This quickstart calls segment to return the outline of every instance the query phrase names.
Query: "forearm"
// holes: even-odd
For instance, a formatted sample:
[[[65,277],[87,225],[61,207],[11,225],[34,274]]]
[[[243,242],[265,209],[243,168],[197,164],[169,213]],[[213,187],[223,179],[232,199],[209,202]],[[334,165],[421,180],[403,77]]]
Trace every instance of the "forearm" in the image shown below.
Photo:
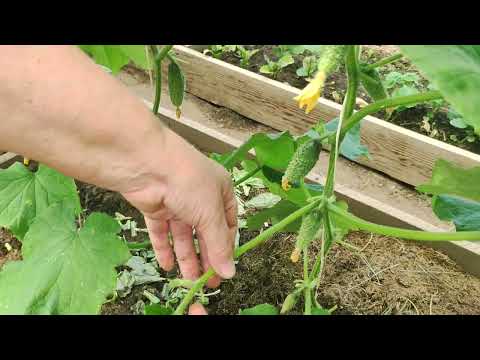
[[[8,150],[42,162],[78,179],[114,190],[125,191],[125,181],[129,187],[152,160],[143,152],[150,147],[156,147],[157,161],[167,155],[166,134],[170,133],[149,111],[146,106],[115,79],[103,71],[78,49],[71,46],[0,46],[0,109],[3,119],[0,123],[0,149]]]

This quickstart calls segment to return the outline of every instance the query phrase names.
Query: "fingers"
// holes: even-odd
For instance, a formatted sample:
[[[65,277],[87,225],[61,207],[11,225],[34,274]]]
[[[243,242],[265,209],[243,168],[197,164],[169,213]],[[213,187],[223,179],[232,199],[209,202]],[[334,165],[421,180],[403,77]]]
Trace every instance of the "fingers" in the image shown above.
[[[210,267],[210,262],[209,262],[207,250],[205,242],[199,235],[199,236],[200,258],[203,272],[206,272]],[[215,288],[219,286],[221,282],[221,278],[217,275],[216,274],[210,278],[207,282],[207,286],[210,288]]]
[[[189,315],[207,315],[206,309],[200,304],[198,303],[193,303],[189,308]]]
[[[169,243],[168,236],[168,225],[167,221],[152,219],[146,216],[145,217],[145,222],[147,227],[154,252],[155,252],[156,258],[160,266],[166,271],[170,271],[174,266],[174,257],[172,249]]]
[[[221,186],[220,193],[217,193],[216,201],[211,201],[210,210],[203,217],[203,222],[196,227],[202,248],[203,258],[202,263],[210,263],[211,267],[223,278],[228,279],[233,277],[235,273],[235,268],[233,260],[233,254],[235,235],[237,224],[237,205],[230,177],[225,176]]]
[[[173,244],[180,270],[184,278],[190,280],[196,280],[200,275],[200,268],[193,241],[192,227],[182,222],[171,220],[170,223],[170,229],[173,239]]]
[[[227,225],[224,212],[219,210],[220,208],[222,211],[224,207],[222,203],[220,207],[213,207],[217,210],[208,216],[206,220],[197,227],[199,237],[206,246],[206,251],[210,263],[213,269],[223,278],[229,279],[233,277],[235,273],[235,267],[233,261],[233,255],[234,237],[232,237],[232,233]]]

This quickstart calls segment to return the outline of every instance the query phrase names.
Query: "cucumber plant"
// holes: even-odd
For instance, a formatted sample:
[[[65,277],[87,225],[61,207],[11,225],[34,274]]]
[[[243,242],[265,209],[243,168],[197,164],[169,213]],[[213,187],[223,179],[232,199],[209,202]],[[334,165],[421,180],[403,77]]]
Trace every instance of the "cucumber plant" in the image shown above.
[[[37,167],[25,159],[24,163],[16,162],[7,169],[0,169],[0,226],[9,229],[22,243],[22,260],[9,262],[3,266],[0,272],[0,314],[99,314],[102,305],[115,291],[117,283],[116,267],[125,264],[131,257],[128,244],[118,236],[121,228],[117,220],[103,213],[93,213],[85,217],[74,180],[42,164]],[[172,46],[106,45],[81,45],[80,47],[100,65],[115,73],[131,61],[145,69],[149,69],[152,62],[156,75],[156,90],[154,113],[158,112],[161,84],[161,62],[168,57],[170,61],[168,72],[170,96],[179,116],[185,88],[185,80],[171,50]]]
[[[234,253],[236,259],[269,239],[277,233],[288,229],[299,233],[291,257],[292,261],[303,260],[303,278],[295,281],[292,292],[284,299],[280,312],[275,305],[263,304],[239,311],[241,315],[289,313],[303,297],[303,313],[307,315],[328,315],[335,309],[323,309],[314,295],[321,284],[324,265],[333,246],[349,246],[343,240],[350,230],[360,230],[409,240],[428,241],[449,241],[480,240],[480,168],[464,169],[443,160],[437,160],[430,182],[417,187],[419,191],[432,195],[432,207],[439,219],[453,222],[457,231],[444,233],[416,231],[381,225],[366,221],[348,211],[348,204],[335,198],[335,170],[339,154],[349,157],[362,156],[369,153],[361,147],[359,136],[360,122],[364,117],[381,110],[443,99],[451,103],[476,135],[480,134],[480,105],[476,100],[480,91],[480,46],[401,46],[402,53],[372,64],[360,63],[360,45],[324,45],[315,76],[295,100],[307,112],[312,111],[320,96],[327,76],[342,64],[347,74],[347,91],[340,117],[325,124],[320,122],[302,136],[294,137],[287,132],[276,134],[256,133],[232,153],[211,155],[230,172],[240,163],[246,175],[235,181],[237,187],[252,178],[260,178],[271,193],[281,197],[281,201],[267,211],[276,218],[272,225],[251,240],[237,247]],[[0,172],[0,225],[10,229],[22,242],[22,261],[7,263],[0,272],[0,314],[63,314],[98,313],[102,304],[115,289],[116,281],[115,267],[126,263],[130,256],[127,245],[117,236],[121,226],[108,215],[96,213],[84,218],[74,181],[42,165],[35,172],[19,162]],[[166,59],[176,64],[170,45],[132,48],[105,46],[82,46],[98,62],[116,72],[126,63],[125,56],[148,67],[151,62],[156,75],[154,113],[158,112],[161,87],[161,64]],[[380,92],[380,84],[372,70],[405,56],[410,58],[438,90],[399,96],[389,96]],[[190,303],[199,298],[206,283],[216,272],[209,268],[198,280],[178,286],[186,288],[175,309],[155,304],[145,307],[145,314],[184,314]],[[317,162],[321,146],[330,150],[326,181],[323,186],[308,184],[303,179]],[[183,101],[184,78],[178,74],[179,67],[173,65],[170,95],[176,107]],[[354,113],[355,100],[361,82],[375,101]],[[320,243],[320,251],[315,254],[310,250],[314,243]],[[247,153],[253,149],[256,155],[255,161],[247,159]]]
[[[362,118],[381,110],[441,100],[450,102],[476,134],[480,134],[480,104],[476,100],[480,91],[480,46],[401,46],[401,52],[371,64],[360,63],[361,46],[352,45],[324,45],[315,77],[295,99],[307,113],[314,108],[321,94],[326,77],[340,65],[344,66],[348,79],[347,90],[340,117],[326,125],[320,122],[302,136],[294,137],[287,132],[273,135],[260,133],[254,135],[236,150],[226,154],[213,154],[213,158],[229,170],[240,164],[248,175],[236,182],[237,186],[252,176],[261,179],[270,192],[283,198],[278,204],[268,210],[270,218],[275,213],[276,220],[256,237],[236,248],[233,257],[238,258],[250,250],[270,239],[273,235],[295,225],[298,234],[296,244],[291,257],[292,261],[303,260],[303,278],[295,282],[292,292],[286,297],[280,311],[275,305],[263,304],[239,312],[244,315],[274,315],[291,311],[303,296],[303,314],[308,315],[328,315],[335,309],[325,309],[317,302],[316,291],[322,284],[322,274],[330,249],[334,246],[350,246],[343,240],[349,231],[359,230],[407,240],[428,241],[480,241],[480,168],[464,169],[441,159],[436,162],[430,182],[417,187],[418,191],[432,195],[432,209],[439,219],[454,222],[456,232],[426,232],[386,226],[366,221],[350,212],[346,203],[335,198],[335,170],[339,154],[353,154],[352,145],[348,138],[352,131],[357,131]],[[374,69],[400,59],[406,55],[438,89],[405,95],[388,96]],[[166,309],[157,304],[153,306],[157,313],[183,315],[189,304],[215,272],[210,268],[189,287],[188,292],[175,309]],[[317,161],[320,150],[319,143],[330,151],[326,180],[324,186],[315,186],[304,181],[305,177]],[[354,108],[360,83],[375,101],[355,113]],[[314,254],[311,250],[313,242],[320,244],[320,251]],[[255,160],[247,160],[247,153],[253,149],[256,155]]]

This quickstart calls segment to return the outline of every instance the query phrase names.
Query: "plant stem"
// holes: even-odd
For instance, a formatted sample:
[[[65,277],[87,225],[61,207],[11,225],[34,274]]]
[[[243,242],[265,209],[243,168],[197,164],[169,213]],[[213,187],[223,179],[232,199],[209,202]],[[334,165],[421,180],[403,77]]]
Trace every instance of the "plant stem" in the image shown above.
[[[375,68],[383,66],[398,60],[402,58],[403,56],[403,54],[402,53],[398,53],[382,59],[374,63],[370,64],[366,66],[365,67],[366,70],[370,70]]]
[[[300,186],[305,195],[307,200],[311,198],[312,196],[309,191],[307,187],[305,186],[305,182],[306,181],[302,180],[301,179]]]
[[[263,168],[264,167],[259,165],[254,169],[245,175],[245,176],[238,180],[234,182],[234,186],[237,186],[241,184],[253,176]]]
[[[222,163],[225,168],[230,169],[236,164],[237,160],[247,154],[249,150],[253,149],[252,138],[251,136],[249,139],[229,155]]]
[[[301,208],[289,215],[285,218],[276,224],[264,231],[256,237],[248,242],[237,248],[235,252],[234,258],[238,258],[245,253],[261,244],[270,238],[276,233],[280,231],[285,227],[313,209],[319,205],[322,199],[318,199]]]
[[[173,45],[164,45],[159,52],[155,45],[150,46],[151,51],[154,56],[154,62],[155,84],[155,96],[154,100],[153,111],[154,115],[157,115],[160,103],[161,95],[161,85],[162,77],[161,68],[161,64],[163,60],[170,50],[172,49]]]
[[[358,66],[356,54],[357,46],[348,46],[345,57],[347,76],[347,89],[338,126],[337,131],[335,135],[335,139],[332,144],[331,148],[327,178],[325,186],[325,193],[328,199],[333,193],[335,179],[335,171],[339,148],[340,144],[343,139],[342,135],[338,130],[342,128],[342,124],[349,118],[350,118],[354,110],[358,85]]]
[[[341,138],[343,138],[348,131],[357,123],[365,117],[369,115],[377,112],[386,108],[394,107],[402,105],[408,105],[416,103],[425,102],[443,98],[441,93],[438,91],[429,91],[420,94],[398,97],[390,98],[381,100],[368,105],[357,112],[353,113],[350,117],[347,122],[343,124],[341,132]],[[332,133],[331,137],[335,136]]]
[[[307,285],[304,290],[305,305],[304,314],[307,315],[311,315],[312,303],[312,296],[311,287],[310,287],[308,282],[309,278],[308,269],[308,246],[305,246],[303,250],[303,261],[304,279],[305,285]]]
[[[261,233],[256,237],[248,242],[237,248],[234,253],[234,259],[238,258],[245,253],[254,248],[260,245],[270,238],[276,233],[280,231],[285,227],[313,209],[321,203],[321,198],[297,210],[273,226]],[[215,271],[211,268],[193,283],[195,284],[190,288],[188,292],[176,309],[173,315],[182,315],[198,291],[205,285],[209,278],[215,275]]]
[[[480,241],[480,231],[445,232],[430,232],[404,229],[377,224],[366,221],[332,204],[327,204],[328,210],[342,217],[361,230],[367,231],[387,236],[402,238],[406,240],[431,241]]]
[[[206,283],[216,272],[210,267],[199,279],[197,279],[194,283],[180,303],[173,314],[174,315],[183,315],[188,306],[191,302],[198,291],[203,288]]]

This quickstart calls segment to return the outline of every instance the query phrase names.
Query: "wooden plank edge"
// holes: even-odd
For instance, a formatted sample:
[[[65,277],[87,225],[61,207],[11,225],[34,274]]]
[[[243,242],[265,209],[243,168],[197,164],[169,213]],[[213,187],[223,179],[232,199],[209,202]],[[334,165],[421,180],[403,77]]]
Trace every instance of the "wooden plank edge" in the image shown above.
[[[352,212],[366,220],[386,225],[419,230],[440,232],[445,230],[421,220],[399,209],[357,191],[350,189],[346,186],[337,185],[335,190],[337,199],[347,201]],[[239,147],[244,142],[240,140],[224,134],[219,131],[184,117],[180,121],[176,119],[175,111],[160,107],[159,112],[159,117],[168,127],[191,143],[206,151],[222,153],[227,152]],[[458,241],[456,242],[415,242],[420,245],[424,245],[444,251],[466,271],[480,278],[480,244],[468,241]],[[309,182],[324,184],[324,177],[314,170],[307,178]],[[144,103],[151,109],[153,104],[143,98]]]
[[[14,162],[21,158],[19,155],[9,152],[0,155],[0,167],[4,168],[9,166],[10,165]]]
[[[362,138],[370,147],[372,151],[376,148],[381,150],[389,148],[391,139],[398,139],[402,146],[412,147],[412,143],[416,150],[411,153],[427,155],[419,157],[431,160],[423,164],[408,159],[395,151],[391,151],[395,159],[389,163],[397,163],[391,169],[388,165],[388,159],[384,161],[372,160],[364,158],[357,159],[355,162],[374,169],[413,186],[428,181],[433,165],[433,159],[443,158],[465,167],[480,165],[480,155],[468,151],[401,127],[369,115],[363,120],[362,131]],[[243,78],[262,83],[267,87],[275,91],[279,89],[293,98],[300,90],[287,84],[282,83],[222,61],[208,57],[199,52],[203,46],[187,46],[176,45],[173,49],[183,55],[194,56],[200,61],[204,61],[210,66],[214,65],[222,68],[225,72],[225,78]],[[320,97],[317,107],[312,113],[313,115],[299,115],[298,122],[310,126],[314,123],[317,118],[331,119],[340,113],[341,105]],[[261,117],[243,113],[239,108],[232,109],[254,120],[279,130],[293,130],[287,122],[282,126],[281,116],[276,117],[276,122],[267,121]],[[190,92],[194,95],[219,105],[225,106],[221,100],[208,97],[197,89]],[[407,171],[396,170],[397,166],[408,169]],[[378,137],[378,134],[382,134],[383,139]]]

